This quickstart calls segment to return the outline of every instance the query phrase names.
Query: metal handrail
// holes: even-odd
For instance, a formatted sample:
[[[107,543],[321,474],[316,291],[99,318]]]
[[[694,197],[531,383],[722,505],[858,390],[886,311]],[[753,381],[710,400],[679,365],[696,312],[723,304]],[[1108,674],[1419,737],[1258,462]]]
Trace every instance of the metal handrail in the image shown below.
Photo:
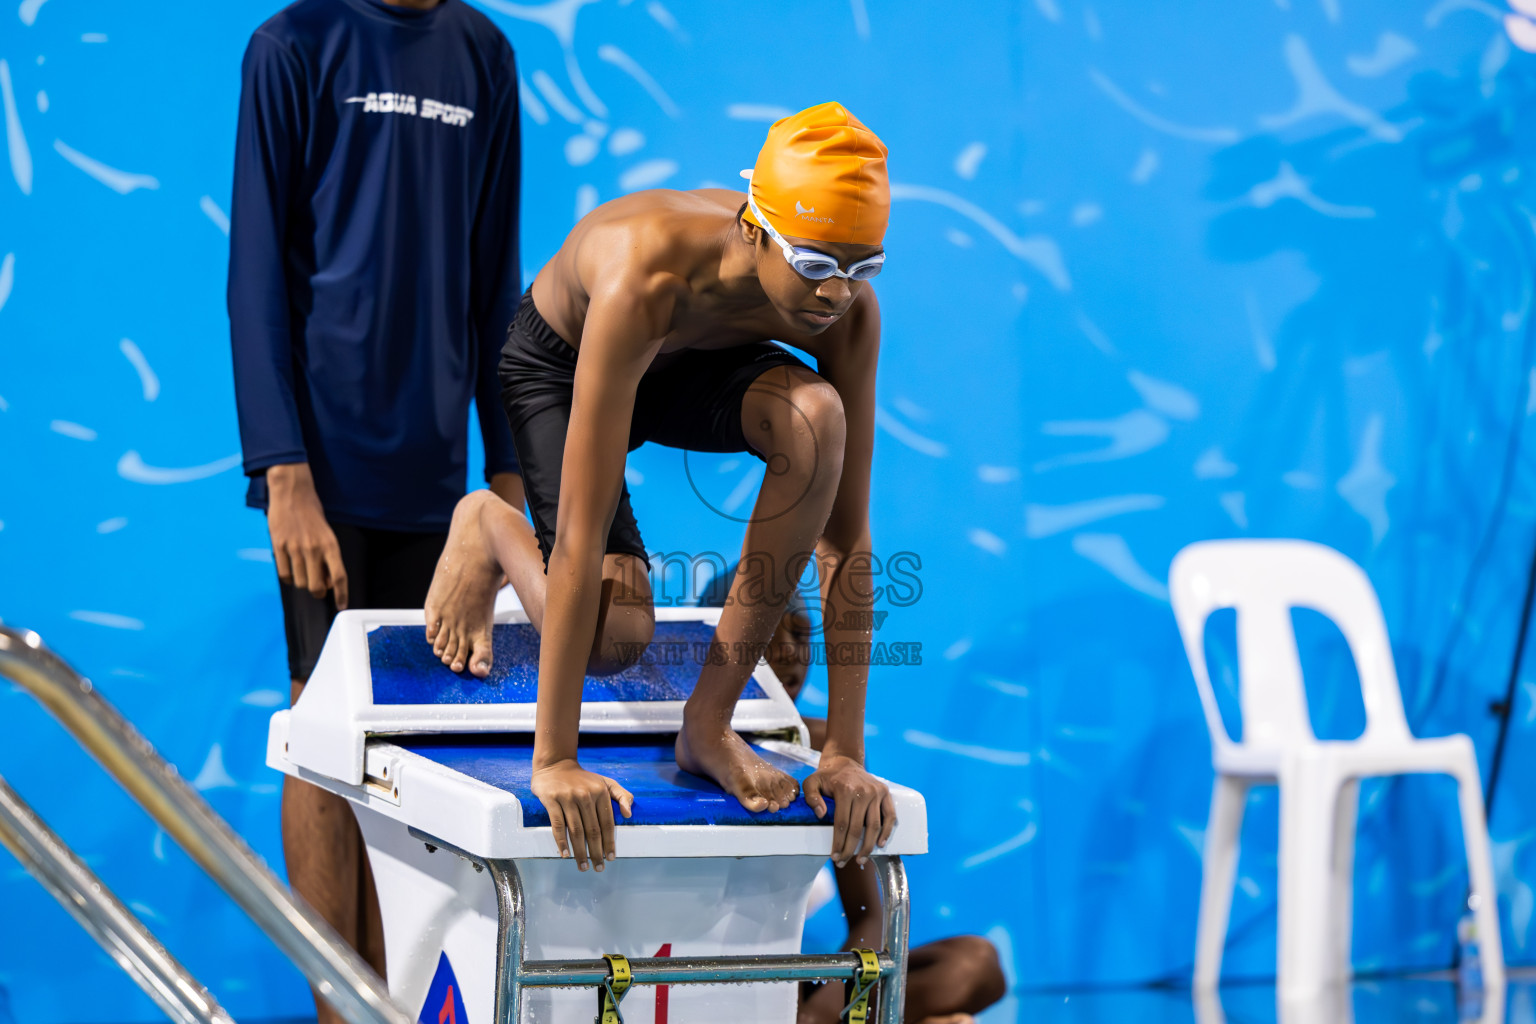
[[[176,1024],[234,1024],[210,993],[178,962],[134,915],[0,777],[0,841],[147,994]]]
[[[276,944],[318,991],[351,1024],[415,1024],[415,1017],[392,1001],[382,980],[319,915],[290,892],[242,840],[123,717],[62,659],[45,647],[37,634],[0,625],[0,674],[31,693]]]

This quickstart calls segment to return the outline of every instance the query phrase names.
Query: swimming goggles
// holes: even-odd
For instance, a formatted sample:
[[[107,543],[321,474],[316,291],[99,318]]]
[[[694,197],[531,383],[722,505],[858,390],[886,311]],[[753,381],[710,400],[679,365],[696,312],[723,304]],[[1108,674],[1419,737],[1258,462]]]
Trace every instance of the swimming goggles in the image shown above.
[[[749,191],[748,204],[756,220],[780,247],[786,260],[795,271],[807,279],[819,281],[834,277],[862,281],[872,279],[880,273],[887,254],[883,252],[854,263],[846,272],[840,269],[838,261],[831,255],[814,250],[790,245],[773,227],[759,209]]]

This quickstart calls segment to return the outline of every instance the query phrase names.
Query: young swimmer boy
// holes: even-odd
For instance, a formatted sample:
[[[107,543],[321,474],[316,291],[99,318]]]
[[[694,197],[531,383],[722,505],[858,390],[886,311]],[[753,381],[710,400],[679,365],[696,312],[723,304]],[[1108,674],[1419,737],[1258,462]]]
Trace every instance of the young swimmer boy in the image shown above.
[[[864,706],[871,619],[869,496],[880,319],[870,279],[880,270],[890,200],[883,143],[839,104],[826,102],[774,123],[751,174],[748,196],[722,189],[644,191],[611,201],[582,218],[524,296],[501,357],[502,400],[519,454],[532,522],[487,491],[474,492],[459,503],[426,605],[427,638],[446,666],[485,677],[491,667],[491,620],[495,590],[504,572],[541,637],[532,790],[548,810],[560,854],[600,869],[614,854],[613,800],[628,817],[634,797],[613,779],[583,770],[577,759],[583,675],[616,671],[637,660],[655,630],[647,557],[624,483],[625,455],[647,441],[699,451],[752,451],[768,466],[746,534],[733,597],[715,631],[720,650],[756,652],[767,643],[814,548],[828,623],[829,649],[856,653],[829,668],[830,710],[820,768],[805,781],[805,798],[820,817],[834,800],[833,858],[863,863],[895,826],[888,788],[863,769]],[[732,711],[758,658],[750,654],[702,664],[674,749],[680,768],[712,779],[752,811],[776,811],[791,805],[799,788],[792,777],[765,763],[731,727]],[[815,372],[773,339],[815,356]]]

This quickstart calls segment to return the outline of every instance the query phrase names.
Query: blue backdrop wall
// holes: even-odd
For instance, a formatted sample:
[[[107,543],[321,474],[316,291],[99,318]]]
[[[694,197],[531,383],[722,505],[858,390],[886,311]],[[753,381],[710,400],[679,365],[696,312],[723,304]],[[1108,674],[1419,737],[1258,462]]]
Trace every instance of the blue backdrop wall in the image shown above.
[[[893,196],[873,520],[878,556],[910,553],[921,588],[893,593],[879,639],[922,643],[923,665],[874,670],[868,748],[873,766],[928,793],[933,853],[913,864],[916,940],[965,931],[991,936],[1016,987],[1141,983],[1189,972],[1209,774],[1209,743],[1167,604],[1166,567],[1181,545],[1210,536],[1298,536],[1330,543],[1364,564],[1383,597],[1412,726],[1422,735],[1469,731],[1488,765],[1536,524],[1532,453],[1536,59],[1511,49],[1487,0],[1004,1],[938,5],[902,0],[706,3],[695,0],[477,0],[517,47],[524,79],[526,275],[532,274],[586,208],[635,188],[737,184],[774,116],[832,97],[846,103],[890,143]],[[286,699],[275,575],[261,516],[243,509],[223,296],[237,71],[246,39],[276,4],[9,0],[0,6],[0,86],[6,133],[0,176],[0,617],[34,629],[87,673],[268,859],[277,864],[277,777],[261,765],[266,716]],[[184,857],[22,693],[0,691],[0,769],[241,1018],[306,1012],[300,980]],[[1376,971],[1447,964],[1465,882],[1449,787],[1415,779],[1368,785],[1361,804],[1355,961]],[[0,1022],[152,1020],[157,1014],[14,863],[0,856]],[[629,464],[636,511],[657,551],[734,551],[755,480],[746,464],[645,448]],[[1509,956],[1532,962],[1536,905],[1536,665],[1522,675],[1493,829]],[[1261,791],[1251,804],[1227,965],[1235,975],[1273,973],[1276,799]],[[1319,618],[1297,615],[1317,729],[1329,737],[1357,734],[1364,716],[1341,638]],[[1225,697],[1235,707],[1230,617],[1211,629]],[[812,922],[811,941],[837,943],[838,923],[829,911]],[[805,710],[825,705],[825,688],[813,679]]]

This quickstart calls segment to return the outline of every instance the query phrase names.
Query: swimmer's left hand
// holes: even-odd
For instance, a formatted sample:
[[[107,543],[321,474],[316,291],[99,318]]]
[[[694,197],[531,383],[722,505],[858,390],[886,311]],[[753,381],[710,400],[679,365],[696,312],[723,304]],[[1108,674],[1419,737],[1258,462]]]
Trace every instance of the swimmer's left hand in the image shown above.
[[[831,849],[832,859],[840,868],[856,856],[858,865],[864,865],[877,847],[886,845],[896,822],[894,803],[886,784],[868,773],[859,762],[850,757],[824,754],[819,767],[801,786],[806,801],[819,817],[826,817],[826,797],[834,801],[834,828]]]

